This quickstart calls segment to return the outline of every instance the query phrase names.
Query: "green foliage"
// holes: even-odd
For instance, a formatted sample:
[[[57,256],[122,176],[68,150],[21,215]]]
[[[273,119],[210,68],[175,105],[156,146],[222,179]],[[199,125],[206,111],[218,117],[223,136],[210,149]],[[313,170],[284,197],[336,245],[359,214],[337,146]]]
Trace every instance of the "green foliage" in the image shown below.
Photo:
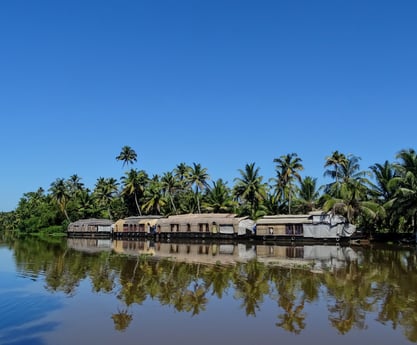
[[[0,213],[0,231],[9,230],[18,230],[24,233],[49,232],[65,229],[69,222],[87,218],[107,218],[115,220],[129,216],[145,214],[159,214],[164,215],[209,212],[231,212],[256,219],[267,214],[305,213],[318,209],[339,213],[347,217],[350,222],[376,232],[417,232],[417,155],[413,149],[400,150],[396,157],[397,162],[385,161],[383,165],[377,163],[370,167],[370,171],[361,171],[359,163],[360,157],[335,151],[325,159],[324,176],[332,180],[323,186],[317,186],[317,179],[310,176],[303,177],[299,174],[303,169],[302,161],[295,152],[274,159],[276,176],[264,183],[259,169],[254,163],[248,164],[242,169],[237,170],[240,176],[234,179],[234,185],[229,187],[221,178],[209,186],[210,177],[206,168],[196,162],[191,165],[180,163],[171,171],[150,178],[145,170],[129,169],[121,179],[99,177],[92,191],[85,187],[78,175],[74,174],[67,179],[59,178],[52,182],[47,193],[41,187],[37,191],[24,193],[15,211]],[[116,158],[125,165],[132,164],[137,161],[137,153],[128,146],[124,146]]]

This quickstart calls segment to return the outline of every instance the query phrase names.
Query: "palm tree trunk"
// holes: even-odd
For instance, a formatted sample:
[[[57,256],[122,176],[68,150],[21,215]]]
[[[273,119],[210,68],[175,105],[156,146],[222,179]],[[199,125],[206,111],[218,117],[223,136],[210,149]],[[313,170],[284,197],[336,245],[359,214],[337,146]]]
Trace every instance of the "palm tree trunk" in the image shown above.
[[[134,197],[136,206],[138,210],[140,216],[142,216],[142,215],[139,204],[138,202],[136,193],[134,193]]]
[[[69,217],[65,207],[62,207],[62,211],[64,214],[64,215],[66,218],[68,222],[72,222],[71,221]]]
[[[171,204],[173,208],[175,214],[177,214],[177,212],[173,199],[171,194],[169,194],[170,196]]]
[[[195,193],[197,201],[198,212],[199,214],[201,213],[200,206],[199,197],[199,193],[198,193],[199,191],[197,186],[196,189],[196,193]]]

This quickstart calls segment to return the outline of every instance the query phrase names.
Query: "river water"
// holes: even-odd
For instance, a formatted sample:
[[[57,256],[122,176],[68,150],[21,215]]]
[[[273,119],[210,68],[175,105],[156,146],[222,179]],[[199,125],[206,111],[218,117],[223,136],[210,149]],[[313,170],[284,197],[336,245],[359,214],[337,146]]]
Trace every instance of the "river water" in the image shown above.
[[[151,344],[294,344],[413,344],[417,343],[417,251],[415,246],[382,245],[352,246],[329,245],[289,246],[228,242],[184,243],[163,243],[148,241],[130,241],[87,239],[44,240],[29,238],[0,242],[0,344],[14,345]]]

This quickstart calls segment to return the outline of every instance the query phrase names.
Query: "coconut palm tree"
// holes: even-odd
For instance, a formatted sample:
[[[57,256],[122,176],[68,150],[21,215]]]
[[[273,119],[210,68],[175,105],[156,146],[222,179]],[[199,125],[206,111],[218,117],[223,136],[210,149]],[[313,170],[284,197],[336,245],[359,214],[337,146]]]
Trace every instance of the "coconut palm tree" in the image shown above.
[[[145,171],[141,170],[139,171],[135,169],[132,169],[125,173],[125,175],[121,179],[123,185],[121,194],[128,196],[133,196],[138,213],[141,217],[141,208],[139,204],[139,198],[143,196],[145,188],[149,180],[148,176]]]
[[[231,212],[235,206],[237,206],[232,197],[230,188],[224,183],[222,179],[217,179],[219,180],[213,182],[213,185],[210,189],[209,187],[206,194],[204,197],[203,205],[204,209],[210,212],[218,213],[227,212]]]
[[[208,183],[207,182],[210,178],[207,172],[207,168],[202,168],[201,164],[193,163],[193,166],[192,166],[188,176],[187,179],[191,186],[194,186],[195,190],[195,196],[197,203],[198,214],[199,213],[201,213],[200,200],[200,194],[204,189],[208,187]]]
[[[263,181],[263,177],[259,175],[259,168],[255,168],[255,163],[245,164],[245,170],[240,169],[238,170],[241,176],[240,178],[234,178],[235,184],[233,188],[233,194],[238,201],[243,207],[245,204],[249,205],[249,211],[251,216],[254,217],[266,196],[267,185]]]
[[[184,162],[179,164],[178,164],[174,170],[174,176],[179,179],[179,180],[181,183],[185,183],[188,179],[189,176],[192,168],[185,163]]]
[[[277,179],[276,177],[277,186],[282,189],[282,193],[288,201],[288,213],[291,214],[291,204],[292,198],[295,192],[294,179],[301,183],[302,178],[298,171],[303,171],[302,159],[298,157],[297,153],[291,153],[289,154],[280,156],[279,158],[275,158],[272,162],[276,163],[276,167]]]
[[[169,198],[172,209],[175,214],[177,214],[177,209],[174,202],[174,197],[177,192],[181,188],[181,184],[179,180],[174,176],[172,172],[167,172],[162,175],[161,180],[161,185],[162,191],[165,196]]]
[[[162,214],[161,210],[167,203],[166,199],[162,193],[162,186],[158,176],[156,174],[150,181],[146,189],[144,194],[145,202],[143,205],[144,211],[148,213],[150,212],[153,214]]]
[[[375,179],[375,183],[370,184],[371,188],[371,192],[374,197],[382,204],[387,202],[393,198],[395,191],[390,184],[390,182],[394,177],[398,177],[396,170],[394,165],[387,161],[382,164],[376,163],[370,167]]]
[[[119,155],[117,157],[116,155],[116,160],[121,161],[123,161],[123,168],[125,165],[132,164],[137,161],[137,155],[135,151],[129,146],[123,146]]]
[[[324,175],[329,177],[335,180],[337,185],[338,184],[339,176],[339,172],[340,166],[346,162],[347,158],[344,154],[336,150],[336,151],[332,152],[332,156],[327,156],[325,161],[324,168],[331,167],[334,169],[329,169],[325,170]]]
[[[71,195],[74,196],[78,193],[83,190],[84,186],[85,185],[81,182],[81,178],[76,174],[74,174],[70,176],[70,177],[67,181]]]
[[[349,222],[354,223],[361,217],[365,217],[365,219],[374,219],[385,216],[385,209],[380,205],[369,198],[370,192],[368,187],[370,182],[367,176],[370,176],[370,172],[360,170],[359,157],[352,155],[348,155],[338,168],[338,185],[334,184],[328,191],[328,195],[325,195],[324,209],[343,214]]]
[[[116,179],[112,178],[108,178],[98,177],[93,194],[98,202],[99,205],[104,206],[107,210],[109,219],[112,219],[111,209],[111,205],[113,200],[118,192],[118,186],[119,184]]]
[[[67,212],[67,206],[68,202],[70,199],[70,192],[66,183],[64,179],[60,178],[58,178],[52,183],[51,184],[49,190],[51,193],[53,199],[55,200],[59,207],[61,211],[64,215],[68,222],[70,222],[70,219]]]
[[[410,219],[411,227],[415,234],[417,231],[417,155],[415,149],[408,149],[406,150],[402,150],[397,154],[396,158],[399,159],[399,163],[395,164],[395,167],[398,172],[399,176],[392,179],[390,186],[398,188],[391,204],[396,208],[399,213],[404,215]]]
[[[307,175],[304,179],[302,179],[298,193],[298,200],[304,213],[312,211],[315,209],[319,198],[319,193],[317,187],[317,179]]]

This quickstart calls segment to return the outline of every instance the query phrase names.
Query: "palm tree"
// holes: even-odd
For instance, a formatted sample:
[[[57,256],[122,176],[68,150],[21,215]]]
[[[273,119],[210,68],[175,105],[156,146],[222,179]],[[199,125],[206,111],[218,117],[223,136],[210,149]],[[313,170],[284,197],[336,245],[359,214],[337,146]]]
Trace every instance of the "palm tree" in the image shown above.
[[[340,173],[341,167],[346,164],[348,159],[345,154],[341,153],[337,150],[333,152],[331,156],[327,156],[325,162],[324,167],[326,168],[331,167],[325,170],[323,175],[331,178],[334,181],[324,186],[325,193],[331,194],[336,196],[340,187],[340,178],[341,180]]]
[[[397,209],[401,213],[408,217],[411,222],[411,227],[415,234],[417,231],[417,155],[415,149],[410,149],[406,150],[402,150],[397,154],[396,158],[400,160],[400,162],[394,166],[399,173],[399,177],[394,177],[390,185],[392,187],[397,187],[397,191],[392,203]]]
[[[211,179],[210,178],[207,172],[207,168],[202,168],[200,164],[194,163],[193,162],[193,167],[191,167],[189,174],[190,175],[186,178],[190,184],[190,185],[195,187],[195,196],[197,203],[198,214],[199,213],[201,213],[200,202],[200,192],[209,186],[208,185],[207,180]]]
[[[50,189],[49,189],[52,195],[52,198],[55,200],[68,222],[70,222],[70,218],[69,217],[66,209],[68,202],[70,198],[70,193],[64,179],[60,178],[57,179],[52,184],[51,182]]]
[[[361,171],[359,162],[360,158],[353,155],[348,155],[338,168],[338,184],[334,183],[330,188],[327,195],[325,196],[326,200],[323,207],[326,210],[333,210],[333,212],[339,212],[346,216],[347,220],[353,223],[357,220],[359,216],[365,216],[365,219],[374,219],[385,216],[385,211],[383,207],[377,203],[369,199],[370,192],[368,187],[371,183],[366,177],[371,174],[367,171]]]
[[[161,192],[162,188],[161,187],[161,181],[160,183],[159,178],[156,174],[151,180],[145,191],[144,196],[146,201],[143,205],[144,211],[149,213],[150,212],[153,214],[161,214],[161,208],[166,205],[166,199]]]
[[[77,204],[78,214],[81,216],[78,218],[87,218],[96,217],[98,212],[94,204],[94,199],[91,194],[89,189],[84,189],[78,192],[77,202]]]
[[[187,181],[191,171],[191,167],[189,166],[185,163],[181,163],[177,165],[177,166],[174,170],[174,176],[178,178],[179,179],[181,183],[183,183]]]
[[[324,175],[324,176],[328,176],[336,180],[336,184],[338,184],[339,176],[339,167],[346,162],[347,159],[345,155],[336,150],[336,151],[332,152],[332,156],[327,156],[325,162],[324,167],[333,167],[333,169],[329,169],[325,170]]]
[[[146,184],[148,183],[148,177],[145,171],[139,171],[135,169],[132,169],[125,173],[125,175],[121,179],[123,186],[122,191],[122,195],[132,196],[133,194],[136,207],[138,212],[140,216],[142,215],[141,210],[139,203],[138,198],[139,197],[143,196]]]
[[[236,198],[242,202],[249,205],[250,216],[255,216],[262,202],[266,196],[266,184],[262,182],[263,177],[259,175],[259,168],[255,168],[255,163],[246,164],[246,165],[244,170],[240,169],[238,170],[242,177],[234,179],[235,185],[233,189],[233,193]]]
[[[74,174],[70,176],[70,177],[67,181],[72,196],[76,195],[78,193],[83,190],[84,186],[85,185],[81,182],[81,178],[76,174]]]
[[[363,184],[361,180],[351,180],[347,183],[342,184],[337,197],[328,196],[323,206],[324,211],[329,211],[331,210],[335,213],[339,213],[346,216],[348,223],[355,223],[358,217],[362,215],[367,219],[374,219],[385,216],[385,211],[382,206],[375,202],[367,199],[368,190],[365,184]]]
[[[109,219],[112,219],[111,208],[111,204],[118,191],[118,183],[116,179],[112,178],[105,178],[101,177],[97,179],[97,180],[93,194],[98,201],[99,205],[106,207],[108,213]]]
[[[301,183],[302,178],[299,172],[304,169],[301,158],[300,159],[296,153],[291,153],[274,159],[273,161],[276,165],[277,179],[276,177],[277,185],[282,188],[283,194],[288,200],[288,213],[291,214],[291,205],[292,197],[295,191],[295,187],[292,181],[296,180]]]
[[[223,181],[222,179],[217,179],[219,180],[213,182],[212,188],[209,188],[204,198],[203,207],[207,210],[211,212],[217,213],[226,212],[231,212],[236,204],[233,200],[230,189]]]
[[[374,175],[376,184],[371,183],[371,192],[378,201],[383,204],[391,199],[394,195],[395,191],[390,184],[390,182],[394,177],[398,177],[396,173],[395,166],[389,162],[385,160],[384,164],[379,164],[377,163],[371,166],[370,168]]]
[[[310,176],[306,176],[301,182],[298,194],[299,200],[298,200],[302,206],[304,213],[309,212],[314,210],[319,197],[319,193],[317,189],[317,179]]]
[[[375,164],[370,167],[376,183],[370,182],[370,195],[376,202],[384,207],[386,211],[386,217],[379,220],[379,224],[374,223],[376,228],[383,229],[387,229],[391,232],[399,228],[400,219],[396,215],[395,209],[392,204],[396,196],[395,194],[397,190],[395,180],[399,176],[394,165],[387,161],[382,164]]]
[[[123,167],[128,164],[132,164],[137,161],[137,155],[135,151],[129,146],[123,146],[120,153],[116,158],[116,160],[121,161],[123,161]]]
[[[181,185],[180,181],[170,172],[166,172],[161,178],[161,187],[163,192],[169,199],[174,213],[177,214],[177,210],[174,201],[174,196],[179,189],[180,189]]]

